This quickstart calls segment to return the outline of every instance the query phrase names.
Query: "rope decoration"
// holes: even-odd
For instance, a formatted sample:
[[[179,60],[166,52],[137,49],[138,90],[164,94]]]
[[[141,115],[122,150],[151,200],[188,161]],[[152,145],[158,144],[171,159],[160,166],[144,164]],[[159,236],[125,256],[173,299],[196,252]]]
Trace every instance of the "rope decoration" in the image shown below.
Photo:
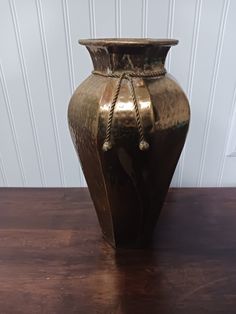
[[[128,72],[116,73],[106,74],[98,71],[94,71],[91,73],[98,75],[109,77],[117,78],[118,79],[116,87],[114,91],[111,106],[109,112],[105,138],[102,148],[104,152],[109,151],[112,147],[111,136],[112,126],[112,122],[115,108],[120,91],[121,86],[123,79],[128,80],[129,87],[132,99],[134,106],[137,125],[139,136],[139,148],[142,152],[149,149],[149,144],[146,140],[144,134],[143,126],[141,120],[138,103],[135,91],[133,80],[134,77],[148,78],[157,77],[163,75],[165,75],[166,71],[165,69],[159,71],[141,72],[135,73],[137,72]]]

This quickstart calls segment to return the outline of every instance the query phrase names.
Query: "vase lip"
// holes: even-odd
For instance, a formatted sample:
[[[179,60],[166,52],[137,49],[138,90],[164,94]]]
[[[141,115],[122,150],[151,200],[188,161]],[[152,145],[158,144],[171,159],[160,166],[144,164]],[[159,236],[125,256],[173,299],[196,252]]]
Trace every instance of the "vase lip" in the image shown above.
[[[161,39],[149,38],[96,38],[92,39],[80,39],[79,42],[81,45],[90,46],[106,47],[109,46],[122,46],[131,47],[150,46],[170,46],[177,45],[179,41],[175,39],[171,39],[165,38]]]

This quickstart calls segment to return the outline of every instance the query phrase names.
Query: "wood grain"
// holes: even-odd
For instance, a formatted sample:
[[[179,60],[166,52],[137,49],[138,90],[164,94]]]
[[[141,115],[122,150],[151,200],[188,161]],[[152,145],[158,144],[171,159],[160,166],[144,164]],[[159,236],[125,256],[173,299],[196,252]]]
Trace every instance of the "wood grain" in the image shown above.
[[[236,299],[236,189],[231,188],[217,189],[171,189],[160,218],[152,244],[145,250],[114,250],[102,240],[94,209],[87,189],[3,189],[0,192],[0,314],[35,313],[67,313],[98,314],[102,313],[130,314],[179,313],[183,314],[216,313],[235,313]]]

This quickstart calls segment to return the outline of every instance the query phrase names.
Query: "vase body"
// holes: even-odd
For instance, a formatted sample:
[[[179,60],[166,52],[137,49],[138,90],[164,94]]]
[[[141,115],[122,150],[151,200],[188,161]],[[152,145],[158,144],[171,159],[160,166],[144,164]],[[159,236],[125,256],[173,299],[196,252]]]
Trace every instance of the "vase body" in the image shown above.
[[[96,72],[88,77],[76,90],[71,98],[68,110],[68,118],[70,130],[74,145],[78,154],[104,237],[114,247],[141,247],[147,244],[150,240],[164,201],[176,166],[184,144],[189,125],[190,113],[188,101],[183,91],[173,77],[168,74],[157,76],[145,75],[147,73],[157,73],[163,70],[167,53],[171,46],[178,43],[174,40],[123,39],[80,40],[89,50]],[[132,80],[138,107],[141,125],[145,139],[149,145],[148,150],[139,150],[139,133],[135,111],[134,103],[127,78],[122,79],[113,113],[110,134],[112,146],[108,151],[104,151],[103,146],[106,135],[110,110],[119,78],[122,73],[132,73]],[[113,77],[114,72],[118,77]],[[138,74],[143,72],[144,76]]]

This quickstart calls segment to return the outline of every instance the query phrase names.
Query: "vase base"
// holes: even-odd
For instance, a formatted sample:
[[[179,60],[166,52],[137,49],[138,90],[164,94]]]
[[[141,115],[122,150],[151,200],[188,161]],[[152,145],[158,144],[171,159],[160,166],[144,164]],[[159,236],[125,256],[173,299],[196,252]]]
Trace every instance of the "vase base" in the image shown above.
[[[144,249],[150,247],[150,246],[152,242],[152,236],[147,237],[144,239],[134,242],[129,242],[125,243],[123,242],[121,243],[118,241],[115,242],[113,241],[103,234],[103,241],[105,242],[114,249]]]

